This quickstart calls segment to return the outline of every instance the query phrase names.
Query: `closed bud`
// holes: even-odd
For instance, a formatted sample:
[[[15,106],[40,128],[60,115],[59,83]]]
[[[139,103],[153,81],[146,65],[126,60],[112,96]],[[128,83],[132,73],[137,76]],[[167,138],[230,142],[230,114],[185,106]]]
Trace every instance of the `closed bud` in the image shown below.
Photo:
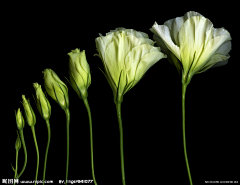
[[[22,114],[20,109],[21,108],[18,108],[17,115],[15,111],[16,122],[18,129],[21,130],[24,128],[25,124],[25,122]]]
[[[18,136],[15,143],[15,149],[18,150],[21,148],[21,140],[19,136],[18,131],[17,134]]]
[[[50,118],[51,112],[51,106],[48,100],[43,92],[41,88],[41,87],[42,86],[37,83],[33,83],[33,85],[36,91],[36,100],[37,98],[36,102],[37,108],[41,116],[46,120],[48,120]]]
[[[29,100],[26,100],[25,95],[22,95],[23,102],[23,106],[25,111],[26,119],[29,125],[30,126],[34,126],[36,123],[36,118],[33,110],[30,104]]]
[[[71,85],[80,98],[87,98],[88,95],[87,90],[91,83],[91,79],[90,70],[88,63],[86,59],[85,51],[84,49],[81,53],[79,49],[76,49],[67,54],[70,56],[69,61],[69,69],[70,81]]]
[[[65,110],[66,109],[69,107],[69,103],[68,90],[67,86],[63,83],[54,71],[50,69],[46,69],[43,71],[44,75],[44,85],[48,94],[61,106],[61,108]]]

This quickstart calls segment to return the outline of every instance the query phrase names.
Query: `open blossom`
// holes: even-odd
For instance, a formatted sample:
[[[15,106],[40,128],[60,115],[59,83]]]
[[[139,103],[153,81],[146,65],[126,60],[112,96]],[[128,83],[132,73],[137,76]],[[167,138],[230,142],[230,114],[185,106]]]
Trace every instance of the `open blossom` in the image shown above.
[[[156,43],[147,37],[149,36],[145,33],[136,31],[132,29],[118,28],[116,30],[112,30],[104,36],[100,35],[101,36],[95,39],[98,55],[101,59],[103,63],[106,77],[113,91],[114,99],[114,103],[122,102],[123,95],[133,87],[137,84],[150,67],[163,58],[167,57],[161,52],[160,47],[154,47],[153,44]]]
[[[162,25],[158,25],[155,21],[155,24],[150,29],[154,34],[154,39],[157,43],[168,56],[169,62],[175,65],[179,72],[183,71],[182,72],[182,83],[189,84],[193,75],[203,72],[212,67],[221,66],[227,64],[228,60],[230,56],[228,54],[231,49],[231,38],[230,34],[226,29],[222,28],[217,29],[212,27],[214,26],[211,21],[195,11],[191,11],[186,13],[183,17],[178,17],[167,21]]]

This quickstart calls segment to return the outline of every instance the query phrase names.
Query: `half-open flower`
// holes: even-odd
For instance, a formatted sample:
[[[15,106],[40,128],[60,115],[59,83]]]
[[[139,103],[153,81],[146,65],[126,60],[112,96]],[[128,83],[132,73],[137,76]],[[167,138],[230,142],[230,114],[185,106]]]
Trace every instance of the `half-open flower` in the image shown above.
[[[33,83],[34,89],[35,87],[36,95],[36,102],[37,108],[41,116],[46,120],[48,120],[50,118],[51,112],[51,106],[48,100],[43,92],[41,88],[41,87],[42,86],[37,83]]]
[[[61,106],[61,108],[65,110],[66,109],[69,107],[69,103],[68,90],[67,86],[63,83],[54,71],[50,69],[46,69],[43,71],[44,75],[44,85],[48,94]]]
[[[154,41],[148,39],[148,35],[145,33],[136,31],[132,29],[118,28],[116,30],[112,30],[104,36],[100,35],[101,36],[95,39],[98,55],[101,59],[103,63],[105,71],[105,75],[113,91],[115,105],[118,102],[122,102],[123,96],[124,94],[137,84],[149,68],[161,59],[167,57],[161,52],[160,47],[153,47]]]
[[[91,81],[90,68],[86,59],[85,51],[84,49],[81,53],[79,49],[74,49],[76,50],[71,50],[71,52],[67,54],[70,56],[69,59],[69,71],[70,81],[71,85],[80,98],[87,98],[88,95],[87,90],[91,83]]]
[[[155,21],[155,23],[150,30],[154,33],[154,39],[157,43],[168,56],[168,60],[177,67],[178,71],[182,71],[182,83],[189,84],[191,79],[193,75],[203,72],[212,67],[221,66],[227,64],[228,60],[230,56],[228,54],[231,49],[231,37],[228,31],[224,28],[214,29],[211,21],[195,11],[191,11],[186,13],[183,17],[178,17],[174,19],[171,19],[165,22],[164,25],[158,25]]]

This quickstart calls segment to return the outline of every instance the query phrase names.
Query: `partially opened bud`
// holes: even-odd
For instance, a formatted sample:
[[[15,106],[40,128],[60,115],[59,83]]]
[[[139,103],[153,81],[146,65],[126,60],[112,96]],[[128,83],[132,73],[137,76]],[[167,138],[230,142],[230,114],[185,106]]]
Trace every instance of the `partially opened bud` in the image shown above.
[[[18,131],[17,134],[18,136],[15,143],[15,149],[18,150],[21,148],[21,140],[19,136]]]
[[[53,70],[49,69],[46,69],[43,71],[44,75],[44,85],[48,94],[61,106],[61,108],[65,110],[65,109],[69,107],[68,89],[66,85],[64,84]]]
[[[15,111],[16,122],[18,129],[21,130],[24,128],[25,124],[25,122],[22,114],[20,109],[21,108],[18,108],[17,115]]]
[[[29,125],[30,126],[34,126],[36,123],[36,118],[33,110],[30,104],[29,100],[26,100],[25,95],[22,95],[23,102],[23,106],[25,111],[26,119]]]
[[[91,80],[90,69],[86,59],[85,51],[84,49],[81,53],[79,49],[74,49],[76,50],[71,50],[71,52],[67,54],[70,56],[69,63],[69,68],[70,82],[73,88],[76,92],[80,98],[87,98],[88,95],[87,90],[91,83]]]
[[[50,118],[51,112],[51,106],[48,100],[43,92],[41,88],[41,87],[42,86],[37,83],[33,83],[33,85],[36,91],[36,98],[37,98],[36,102],[37,108],[41,116],[46,120],[48,120]]]

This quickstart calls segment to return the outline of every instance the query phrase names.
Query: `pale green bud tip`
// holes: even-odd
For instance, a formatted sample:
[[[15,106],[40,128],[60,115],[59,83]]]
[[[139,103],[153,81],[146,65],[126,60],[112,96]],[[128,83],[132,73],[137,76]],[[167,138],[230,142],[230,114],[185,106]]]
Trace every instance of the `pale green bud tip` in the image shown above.
[[[70,54],[80,53],[80,49],[76,48],[75,50],[70,50],[72,51],[67,54],[70,56],[72,55]]]
[[[36,91],[38,91],[36,90],[40,87],[41,89],[41,86],[37,83],[33,83],[33,86]]]
[[[17,131],[18,136],[15,143],[15,149],[18,150],[21,148],[21,140]]]
[[[16,115],[16,121],[18,129],[21,130],[24,128],[25,124],[25,123],[24,119],[20,110],[20,109],[19,107]]]

